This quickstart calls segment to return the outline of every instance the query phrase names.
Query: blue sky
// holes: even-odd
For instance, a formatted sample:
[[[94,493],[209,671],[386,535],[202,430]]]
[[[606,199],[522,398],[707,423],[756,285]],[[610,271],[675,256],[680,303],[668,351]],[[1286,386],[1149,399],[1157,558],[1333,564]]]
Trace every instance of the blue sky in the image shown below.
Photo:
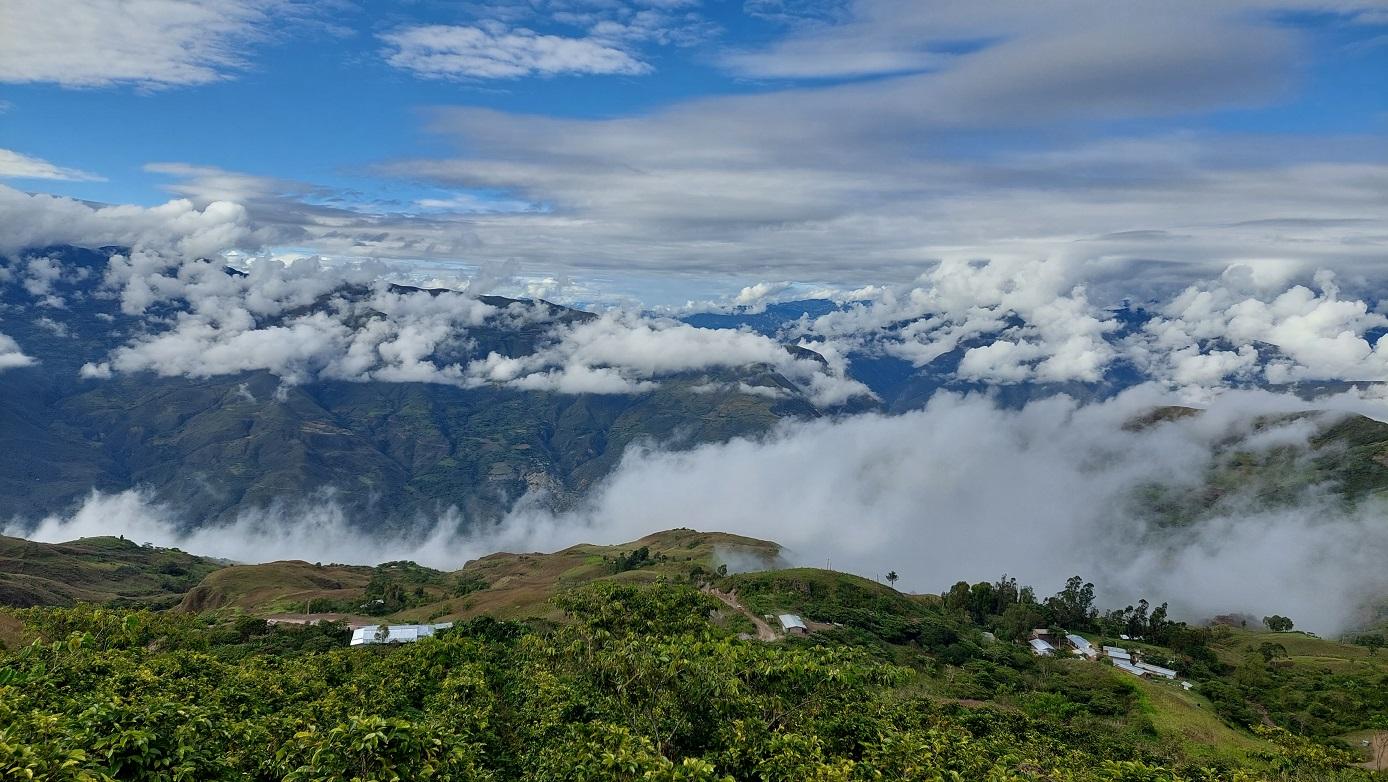
[[[937,2],[914,0],[516,0],[512,2],[360,2],[81,0],[56,6],[39,0],[10,0],[0,10],[0,179],[19,191],[149,207],[183,196],[199,208],[216,199],[242,203],[261,230],[246,251],[285,250],[458,266],[512,264],[527,276],[585,280],[667,302],[764,280],[844,286],[912,276],[932,262],[953,257],[1056,257],[1075,264],[1159,262],[1152,279],[1268,259],[1278,275],[1325,265],[1359,275],[1383,255],[1383,226],[1362,224],[1381,216],[1388,106],[1388,4],[1376,1],[1239,0],[1227,3]],[[1252,235],[1235,226],[1293,219],[1308,227],[1295,236]],[[1145,239],[1113,246],[1117,234]]]

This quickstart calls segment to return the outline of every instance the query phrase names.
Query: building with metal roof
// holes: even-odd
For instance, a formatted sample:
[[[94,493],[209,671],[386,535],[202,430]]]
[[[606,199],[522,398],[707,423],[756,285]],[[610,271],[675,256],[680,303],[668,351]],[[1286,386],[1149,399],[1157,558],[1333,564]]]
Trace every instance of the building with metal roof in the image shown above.
[[[1034,654],[1041,656],[1053,656],[1057,651],[1055,647],[1045,640],[1037,638],[1032,638],[1029,642]]]
[[[1074,634],[1067,634],[1065,637],[1067,642],[1072,646],[1075,652],[1090,659],[1096,659],[1098,656],[1098,652],[1091,642],[1081,636]]]
[[[1140,678],[1145,678],[1150,675],[1148,671],[1142,669],[1123,659],[1113,659],[1113,666],[1124,671]]]
[[[413,643],[421,638],[433,636],[436,631],[452,627],[452,622],[446,623],[415,625],[365,625],[354,629],[349,645],[354,646],[384,643]]]
[[[1125,649],[1120,647],[1104,646],[1103,649],[1105,655],[1110,658],[1116,660],[1122,660],[1131,663],[1132,659],[1132,655]]]
[[[780,614],[778,617],[779,622],[784,631],[788,633],[792,632],[802,634],[808,633],[808,628],[802,618],[794,614]]]
[[[1160,676],[1165,678],[1174,680],[1177,676],[1177,672],[1171,669],[1144,662],[1137,662],[1136,666],[1154,675]]]

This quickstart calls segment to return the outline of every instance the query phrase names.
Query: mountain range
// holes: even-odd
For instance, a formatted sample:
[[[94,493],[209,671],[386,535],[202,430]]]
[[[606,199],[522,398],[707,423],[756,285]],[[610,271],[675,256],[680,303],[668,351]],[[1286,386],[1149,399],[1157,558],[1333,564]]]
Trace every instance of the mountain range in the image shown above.
[[[409,525],[419,516],[455,507],[468,519],[491,518],[528,491],[542,490],[559,506],[611,471],[628,445],[642,441],[697,444],[764,432],[781,419],[821,414],[790,382],[770,368],[757,366],[665,378],[658,388],[643,394],[575,394],[425,383],[333,381],[288,385],[269,373],[252,371],[201,378],[140,373],[93,380],[78,376],[81,366],[102,360],[128,336],[146,327],[96,290],[106,258],[120,248],[55,247],[38,253],[91,272],[75,285],[62,308],[42,308],[23,286],[0,284],[0,326],[36,361],[0,373],[0,519],[35,519],[70,508],[89,493],[145,488],[159,501],[178,508],[189,526],[227,521],[243,509],[329,494],[352,518],[371,518],[373,526]],[[551,316],[508,328],[484,325],[469,330],[468,353],[520,355],[533,351],[548,324],[593,317],[588,313],[541,303]],[[532,302],[485,296],[492,307],[530,307]],[[756,386],[776,390],[776,395],[743,392]],[[368,291],[343,288],[341,295],[364,297]]]
[[[353,521],[377,531],[421,528],[449,509],[457,509],[464,527],[492,521],[526,495],[558,510],[570,506],[614,469],[630,446],[644,442],[675,449],[765,434],[780,422],[868,411],[898,413],[920,408],[938,391],[987,392],[1005,407],[1061,393],[1083,400],[1105,399],[1146,379],[1133,366],[1116,361],[1098,382],[983,384],[956,376],[963,353],[998,336],[974,335],[920,367],[875,347],[870,339],[847,357],[846,374],[876,394],[832,406],[816,404],[803,385],[768,363],[745,363],[669,373],[629,393],[579,393],[491,384],[325,379],[288,383],[272,372],[258,370],[196,376],[127,371],[94,378],[83,370],[104,361],[131,338],[168,328],[180,312],[162,304],[137,318],[102,283],[110,257],[123,249],[58,246],[15,255],[50,258],[64,270],[39,286],[0,274],[0,330],[22,347],[33,363],[0,371],[0,518],[24,525],[73,509],[94,491],[112,493],[136,489],[177,512],[176,522],[188,528],[229,522],[248,510],[330,499]],[[524,317],[496,318],[468,327],[466,337],[433,348],[441,359],[464,362],[489,356],[524,357],[543,348],[553,328],[595,320],[593,313],[538,301],[482,296],[483,304]],[[1344,483],[1356,497],[1388,487],[1384,455],[1388,426],[1362,418],[1333,425],[1314,443],[1320,471]],[[792,357],[826,364],[810,340],[795,341],[793,324],[851,307],[820,299],[684,316],[684,323],[702,329],[739,329],[779,339]],[[345,282],[330,293],[336,300],[370,308],[372,288]],[[1138,307],[1113,311],[1123,328],[1106,338],[1116,340],[1149,316]],[[266,317],[268,325],[329,308],[327,294],[306,306]],[[1297,390],[1314,394],[1342,387],[1326,383]],[[1170,509],[1191,501],[1164,497],[1157,505]],[[392,285],[394,293],[425,294],[423,289]],[[431,289],[433,297],[460,294]]]

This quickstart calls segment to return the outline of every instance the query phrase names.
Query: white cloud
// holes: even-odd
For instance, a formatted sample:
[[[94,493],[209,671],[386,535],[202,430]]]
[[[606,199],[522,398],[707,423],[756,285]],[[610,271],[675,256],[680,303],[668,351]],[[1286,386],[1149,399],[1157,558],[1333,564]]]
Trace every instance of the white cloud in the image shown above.
[[[6,149],[0,148],[0,178],[37,179],[67,181],[105,181],[102,177],[76,169],[57,166],[45,160],[25,155]]]
[[[34,361],[33,357],[25,355],[15,340],[7,335],[0,333],[0,371],[7,369],[32,365]]]
[[[118,299],[124,315],[144,318],[153,309],[161,314],[146,318],[145,326],[104,360],[87,363],[79,373],[91,380],[147,371],[161,375],[201,378],[253,370],[271,372],[289,385],[325,380],[441,383],[472,387],[490,384],[563,393],[628,394],[654,390],[663,379],[685,373],[748,367],[775,370],[799,386],[814,403],[828,408],[871,392],[846,376],[845,360],[826,350],[826,364],[791,355],[779,341],[754,333],[696,328],[674,321],[617,311],[570,325],[544,305],[494,307],[467,293],[394,292],[387,285],[380,265],[327,268],[310,257],[287,265],[274,260],[253,262],[246,274],[228,275],[219,262],[188,260],[173,252],[139,250],[110,257],[102,288]],[[486,323],[504,329],[533,324],[547,325],[548,330],[533,353],[514,356],[491,353],[474,361],[438,358],[471,350],[469,330]],[[52,296],[54,282],[66,274],[56,260],[30,257],[25,285],[31,296]],[[368,294],[343,295],[344,283],[367,286]],[[486,280],[473,280],[466,289],[486,290]]]
[[[447,187],[498,193],[520,202],[546,205],[543,214],[485,214],[473,222],[480,255],[523,257],[543,271],[669,272],[746,281],[747,274],[853,288],[870,280],[899,282],[932,260],[1056,260],[1100,266],[1109,277],[1132,277],[1128,269],[1144,263],[1144,281],[1166,284],[1238,262],[1299,272],[1326,266],[1368,268],[1382,260],[1388,223],[1381,215],[1388,174],[1372,136],[1250,137],[1214,132],[1111,130],[1111,122],[1165,116],[1178,126],[1193,114],[1285,100],[1314,53],[1307,32],[1277,21],[1282,10],[1321,9],[1351,13],[1368,2],[1315,3],[1308,0],[1216,3],[1183,0],[1159,10],[1135,4],[920,3],[915,0],[859,0],[751,54],[767,65],[738,71],[754,78],[798,72],[830,78],[814,87],[757,86],[737,94],[682,99],[639,114],[600,119],[554,118],[468,107],[436,111],[433,130],[455,137],[463,157],[391,162],[376,170]],[[989,140],[960,155],[958,142],[976,132]],[[886,66],[844,64],[844,60],[887,60]],[[837,80],[880,69],[883,78]]]
[[[49,2],[45,0],[7,0],[0,8],[0,82],[21,83],[51,82],[67,87],[102,87],[126,84],[148,89],[204,84],[223,79],[246,66],[248,45],[266,37],[271,23],[292,6],[287,0],[88,0],[81,2]]]
[[[1368,337],[1372,330],[1388,327],[1388,317],[1372,310],[1366,301],[1343,297],[1333,274],[1325,270],[1314,275],[1317,291],[1302,284],[1282,290],[1260,291],[1249,288],[1248,269],[1236,266],[1217,282],[1192,285],[1163,307],[1160,316],[1144,326],[1142,335],[1135,340],[1134,352],[1149,371],[1159,376],[1168,373],[1175,381],[1206,384],[1217,376],[1249,377],[1261,352],[1268,363],[1260,369],[1265,381],[1276,384],[1308,380],[1388,381],[1388,341]],[[1275,349],[1260,351],[1257,342]]]
[[[1084,34],[1070,39],[1069,48],[1079,53],[1107,46],[1123,38],[1141,45],[1141,35],[1173,41],[1185,32],[1229,24],[1235,36],[1257,28],[1278,13],[1310,10],[1355,15],[1381,6],[1373,0],[1320,3],[1303,0],[1237,0],[1216,4],[1187,0],[1165,3],[1159,8],[1135,4],[1098,4],[1085,0],[1054,2],[1042,5],[996,0],[969,3],[923,2],[916,0],[832,0],[788,3],[783,0],[753,0],[745,4],[749,13],[791,25],[789,34],[758,48],[729,50],[720,61],[738,74],[761,78],[841,78],[948,67],[980,49],[1022,50],[1039,43],[1056,42],[1081,30]],[[1056,51],[1051,63],[1062,64],[1066,53]]]
[[[557,390],[568,393],[635,393],[652,387],[652,381],[664,376],[712,369],[764,366],[775,370],[802,388],[813,403],[824,408],[839,405],[854,397],[872,395],[866,387],[846,376],[843,360],[831,361],[828,369],[814,360],[793,357],[780,342],[752,332],[696,328],[679,322],[614,311],[592,320],[555,331],[554,340],[528,356],[511,357],[493,354],[464,368],[470,382],[507,384],[533,390]]]
[[[426,78],[461,79],[510,79],[533,75],[548,76],[567,74],[616,74],[635,75],[650,72],[650,66],[603,39],[568,37],[542,34],[523,28],[508,28],[498,22],[475,26],[428,25],[404,28],[381,36],[390,48],[385,53],[387,63]]]
[[[253,227],[245,208],[237,203],[213,201],[198,209],[190,200],[178,199],[153,207],[122,205],[101,206],[59,196],[24,193],[0,184],[0,252],[67,243],[89,246],[118,245],[167,247],[189,256],[211,255],[229,247],[255,246],[274,235],[269,229]]]
[[[755,314],[765,311],[768,298],[781,294],[791,288],[791,282],[759,282],[742,288],[732,301],[735,306],[747,308],[747,312]]]

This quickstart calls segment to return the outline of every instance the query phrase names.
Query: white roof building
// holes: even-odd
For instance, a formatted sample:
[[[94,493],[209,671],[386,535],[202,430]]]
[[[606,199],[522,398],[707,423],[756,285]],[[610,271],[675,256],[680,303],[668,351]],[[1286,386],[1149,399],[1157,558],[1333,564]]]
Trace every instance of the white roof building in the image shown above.
[[[1091,642],[1081,636],[1074,634],[1067,634],[1066,639],[1074,648],[1076,652],[1084,656],[1092,659],[1098,656],[1097,651]]]
[[[436,631],[452,627],[452,622],[444,623],[417,625],[393,625],[385,626],[385,634],[382,639],[377,636],[380,625],[366,625],[354,629],[349,645],[354,646],[382,643],[410,643],[415,642],[421,638],[433,636]]]
[[[1044,640],[1037,638],[1032,638],[1029,642],[1034,654],[1041,656],[1051,656],[1055,654],[1056,650],[1054,646]]]
[[[793,631],[804,633],[808,633],[808,627],[798,615],[792,614],[779,614],[778,619],[784,631],[788,632]]]
[[[1177,676],[1177,672],[1171,669],[1144,662],[1137,662],[1136,667],[1155,675],[1174,680]]]
[[[1125,660],[1119,659],[1115,659],[1112,664],[1119,669],[1141,678],[1148,677],[1149,672],[1132,664]]]
[[[1131,663],[1132,655],[1125,649],[1120,647],[1104,646],[1103,650],[1106,656],[1115,660],[1122,660]]]

